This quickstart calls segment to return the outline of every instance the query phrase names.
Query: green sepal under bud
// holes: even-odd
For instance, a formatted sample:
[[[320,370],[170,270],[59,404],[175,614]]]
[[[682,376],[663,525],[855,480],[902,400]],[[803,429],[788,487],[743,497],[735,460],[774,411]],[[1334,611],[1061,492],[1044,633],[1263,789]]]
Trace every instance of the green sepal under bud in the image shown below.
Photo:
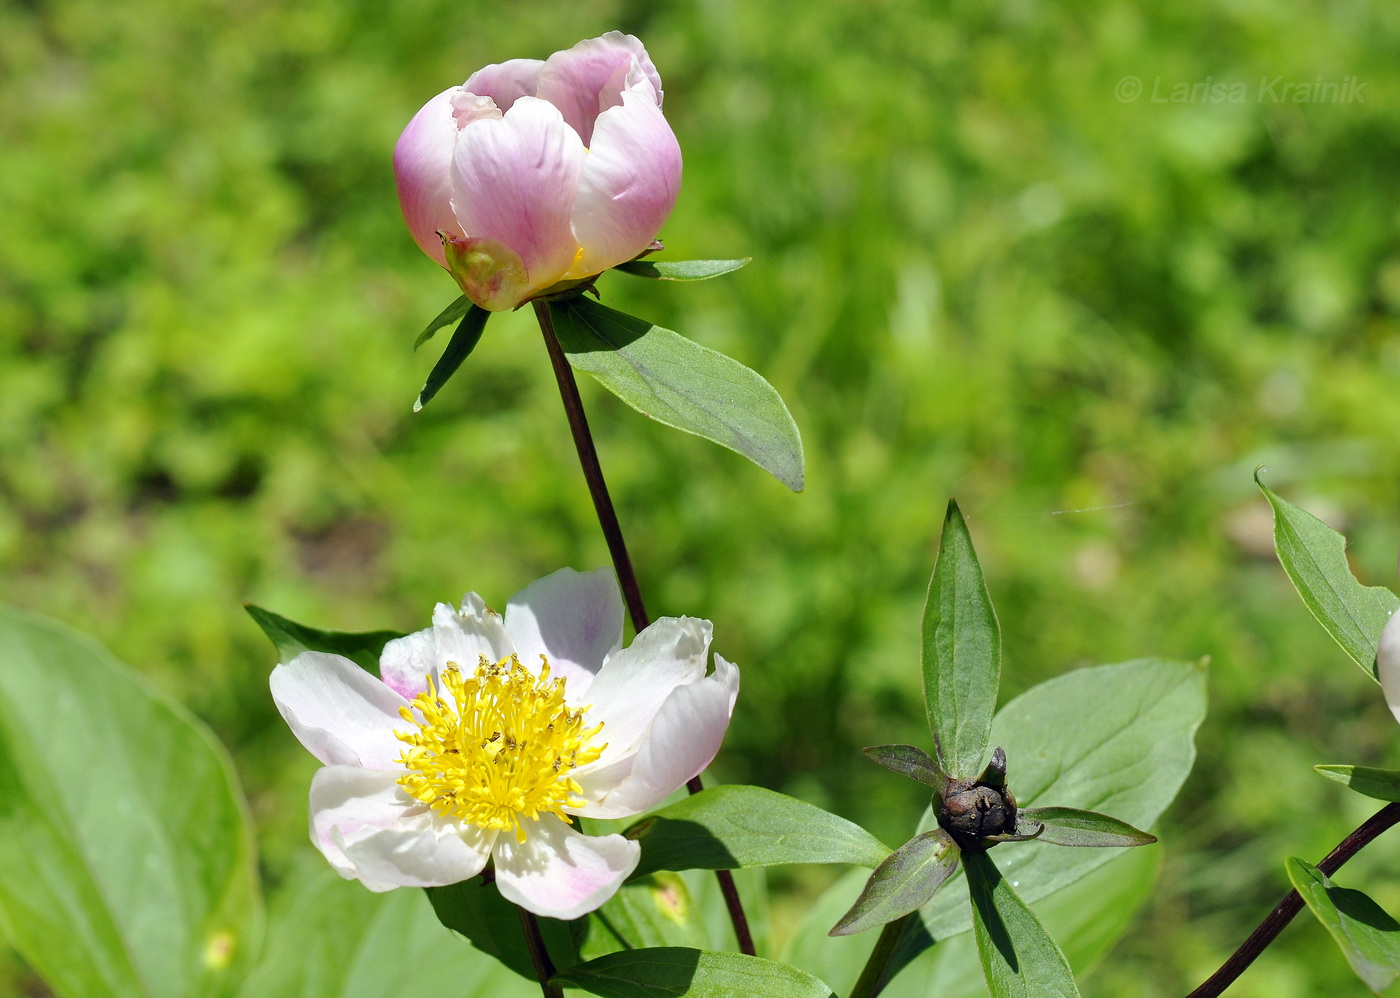
[[[886,768],[933,788],[942,796],[952,780],[931,756],[915,746],[904,744],[868,746],[862,750],[871,759]]]

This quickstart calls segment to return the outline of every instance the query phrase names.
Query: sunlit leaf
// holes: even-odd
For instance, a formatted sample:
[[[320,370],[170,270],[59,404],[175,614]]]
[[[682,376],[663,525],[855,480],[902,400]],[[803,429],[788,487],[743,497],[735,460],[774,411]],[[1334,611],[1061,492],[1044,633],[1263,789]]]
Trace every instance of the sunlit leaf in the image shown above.
[[[626,835],[640,842],[643,856],[634,877],[658,870],[723,869],[797,863],[849,863],[873,868],[883,861],[890,851],[861,827],[807,803],[755,786],[723,785],[697,793],[649,815],[628,829]]]
[[[1035,835],[1037,841],[1056,845],[1079,847],[1131,847],[1156,843],[1157,838],[1113,817],[1088,810],[1052,806],[1037,808],[1021,808],[1018,818],[1041,825],[1043,829]]]
[[[1067,959],[1030,909],[1017,894],[986,853],[971,853],[963,858],[971,894],[975,937],[986,981],[993,998],[1078,998],[1079,993]]]
[[[0,606],[0,844],[0,930],[61,998],[214,998],[231,993],[259,948],[262,926],[251,825],[228,755],[202,724],[87,637],[61,625]]]
[[[525,942],[519,909],[501,896],[494,884],[484,883],[481,876],[455,884],[425,889],[433,910],[443,925],[465,937],[481,952],[495,958],[521,976],[531,980],[538,980]],[[556,966],[567,966],[577,960],[575,939],[568,923],[541,917],[538,922],[547,949]]]
[[[491,313],[473,303],[463,316],[443,353],[430,372],[413,406],[413,411],[418,412],[436,395],[471,353],[480,340]]]
[[[1400,801],[1400,771],[1348,765],[1320,765],[1314,767],[1315,771],[1327,778],[1343,784],[1354,791],[1368,797],[1380,800],[1394,802]]]
[[[1303,860],[1290,857],[1286,864],[1289,878],[1312,912],[1331,934],[1357,975],[1372,991],[1379,993],[1400,977],[1400,924],[1363,892],[1337,886],[1319,870]]]
[[[274,645],[280,663],[287,663],[304,651],[316,651],[337,654],[350,659],[377,676],[381,651],[389,641],[403,636],[402,632],[386,630],[366,632],[346,632],[318,629],[299,624],[257,606],[249,604],[244,608]]]
[[[550,313],[560,343],[572,367],[589,374],[630,407],[664,424],[709,439],[750,459],[796,492],[803,488],[805,471],[801,436],[785,404],[774,388],[758,374],[733,359],[664,329],[581,297],[549,302]]]
[[[1387,588],[1362,586],[1353,576],[1345,553],[1345,538],[1312,515],[1280,498],[1265,486],[1256,471],[1256,482],[1273,508],[1275,547],[1279,561],[1309,610],[1350,657],[1375,680],[1376,676],[1376,651],[1381,631],[1389,617],[1400,605],[1400,600]]]
[[[434,336],[439,329],[452,323],[457,322],[467,314],[473,303],[465,296],[459,296],[430,322],[415,340],[414,345],[415,350]]]
[[[685,282],[703,280],[734,272],[751,262],[751,256],[742,259],[718,260],[665,261],[649,259],[634,260],[619,265],[613,269],[636,276],[653,279]]]
[[[952,778],[975,778],[984,766],[992,718],[996,705],[1001,665],[999,626],[966,525],[955,501],[949,501],[939,552],[928,590],[923,620],[923,683],[926,712],[941,767]]]
[[[614,953],[562,971],[554,977],[554,982],[578,986],[604,998],[672,998],[683,995],[693,998],[738,998],[742,996],[762,996],[766,998],[833,998],[832,990],[815,977],[783,964],[737,953],[704,951],[675,947],[634,949]]]

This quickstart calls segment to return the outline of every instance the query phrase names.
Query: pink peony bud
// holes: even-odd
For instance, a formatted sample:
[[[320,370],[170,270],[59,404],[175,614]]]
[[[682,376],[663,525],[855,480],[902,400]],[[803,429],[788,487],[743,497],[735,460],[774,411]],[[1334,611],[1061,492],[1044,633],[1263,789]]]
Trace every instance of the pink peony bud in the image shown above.
[[[611,31],[540,61],[521,59],[490,65],[426,103],[401,134],[393,154],[397,188],[407,226],[422,250],[451,272],[471,301],[490,310],[511,309],[557,283],[584,279],[637,256],[653,242],[675,203],[681,176],[680,147],[661,111],[662,83],[639,39]]]

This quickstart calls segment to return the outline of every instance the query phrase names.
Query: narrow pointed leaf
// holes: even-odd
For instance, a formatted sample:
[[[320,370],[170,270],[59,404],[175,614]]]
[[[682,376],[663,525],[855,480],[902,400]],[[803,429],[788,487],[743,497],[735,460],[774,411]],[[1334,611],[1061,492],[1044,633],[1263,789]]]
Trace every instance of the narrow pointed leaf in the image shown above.
[[[1307,862],[1291,856],[1286,863],[1289,878],[1310,909],[1333,937],[1357,975],[1374,992],[1379,993],[1400,977],[1400,924],[1363,892],[1337,886],[1327,876]]]
[[[183,708],[87,637],[51,621],[0,606],[0,932],[60,998],[221,998],[233,992],[259,950],[263,920],[250,818],[229,756],[209,731]]]
[[[1340,765],[1320,765],[1314,767],[1315,771],[1327,778],[1343,784],[1359,794],[1379,800],[1394,802],[1400,801],[1400,771],[1358,766]]]
[[[1127,847],[1151,844],[1157,841],[1156,837],[1115,818],[1092,811],[1063,807],[1021,808],[1018,817],[1018,828],[1021,819],[1043,825],[1043,830],[1035,836],[1039,841],[1064,846],[1089,847]]]
[[[414,404],[413,411],[418,412],[434,397],[458,369],[480,340],[491,313],[472,303],[459,323],[442,355],[432,369]]]
[[[942,769],[952,778],[975,778],[983,767],[997,697],[1001,664],[999,627],[966,524],[955,501],[949,501],[939,552],[928,590],[923,622],[922,670],[926,713]]]
[[[704,790],[653,813],[627,829],[625,835],[640,842],[643,856],[633,878],[659,870],[723,869],[796,863],[848,863],[873,868],[882,862],[890,851],[861,827],[807,803],[756,786],[726,785]]]
[[[255,605],[249,604],[244,608],[276,648],[279,663],[287,663],[304,651],[315,651],[337,654],[350,659],[377,676],[380,655],[385,645],[391,640],[404,636],[402,632],[387,630],[364,632],[347,632],[318,629],[299,624]]]
[[[466,296],[459,296],[431,321],[415,340],[414,345],[415,350],[434,336],[439,329],[445,326],[458,321],[465,316],[472,304]]]
[[[949,779],[931,756],[915,746],[903,744],[868,746],[863,749],[865,754],[883,767],[941,791],[947,786]]]
[[[1280,498],[1265,486],[1257,471],[1254,479],[1273,508],[1275,548],[1279,561],[1309,610],[1353,661],[1375,679],[1377,646],[1382,629],[1390,616],[1400,605],[1400,600],[1385,587],[1365,587],[1352,575],[1345,551],[1345,538],[1310,514]]]
[[[646,259],[630,261],[613,268],[624,273],[651,279],[686,282],[703,280],[734,272],[751,262],[751,256],[741,259],[719,260],[664,261]]]
[[[831,936],[850,935],[891,922],[926,904],[958,866],[959,849],[947,832],[939,828],[915,836],[890,855],[875,869],[855,904],[830,931]]]
[[[675,998],[684,994],[688,998],[737,998],[741,996],[762,996],[766,998],[834,998],[832,990],[817,978],[789,966],[756,957],[727,952],[710,952],[674,946],[628,950],[601,957],[556,973],[553,983],[581,988],[604,998]]]
[[[984,852],[965,855],[964,860],[972,902],[974,932],[986,982],[993,998],[1078,998],[1079,993],[1069,966],[1061,950],[1045,931],[1039,921]]]
[[[794,491],[802,491],[805,473],[800,432],[778,392],[757,373],[725,355],[695,343],[675,333],[581,297],[552,301],[549,306],[557,337],[573,369],[588,373],[626,404],[661,423],[705,438],[747,457]]]

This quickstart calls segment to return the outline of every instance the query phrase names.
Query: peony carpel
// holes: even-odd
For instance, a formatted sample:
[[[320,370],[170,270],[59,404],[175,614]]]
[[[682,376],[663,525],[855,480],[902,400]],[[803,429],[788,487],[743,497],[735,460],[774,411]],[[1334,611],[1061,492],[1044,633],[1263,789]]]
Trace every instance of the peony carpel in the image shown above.
[[[639,862],[639,844],[620,835],[587,836],[575,828],[571,816],[617,818],[651,808],[704,769],[720,747],[737,696],[738,669],[717,654],[707,675],[711,624],[695,618],[660,618],[622,649],[623,606],[611,570],[578,573],[566,568],[531,584],[509,601],[503,619],[470,592],[459,609],[438,604],[431,627],[389,642],[382,651],[379,679],[338,655],[307,651],[273,670],[270,687],[279,710],[301,743],[324,764],[311,781],[310,806],[311,839],[340,874],[378,892],[401,886],[442,886],[474,877],[493,859],[496,882],[503,897],[536,914],[570,920],[595,909],[614,893]]]
[[[509,310],[559,283],[583,280],[639,255],[652,244],[676,202],[682,167],[679,145],[661,110],[662,82],[641,41],[615,31],[552,54],[547,60],[514,59],[477,70],[463,84],[436,95],[417,113],[400,136],[393,155],[397,189],[407,226],[423,251],[449,269],[468,298],[486,310]]]

